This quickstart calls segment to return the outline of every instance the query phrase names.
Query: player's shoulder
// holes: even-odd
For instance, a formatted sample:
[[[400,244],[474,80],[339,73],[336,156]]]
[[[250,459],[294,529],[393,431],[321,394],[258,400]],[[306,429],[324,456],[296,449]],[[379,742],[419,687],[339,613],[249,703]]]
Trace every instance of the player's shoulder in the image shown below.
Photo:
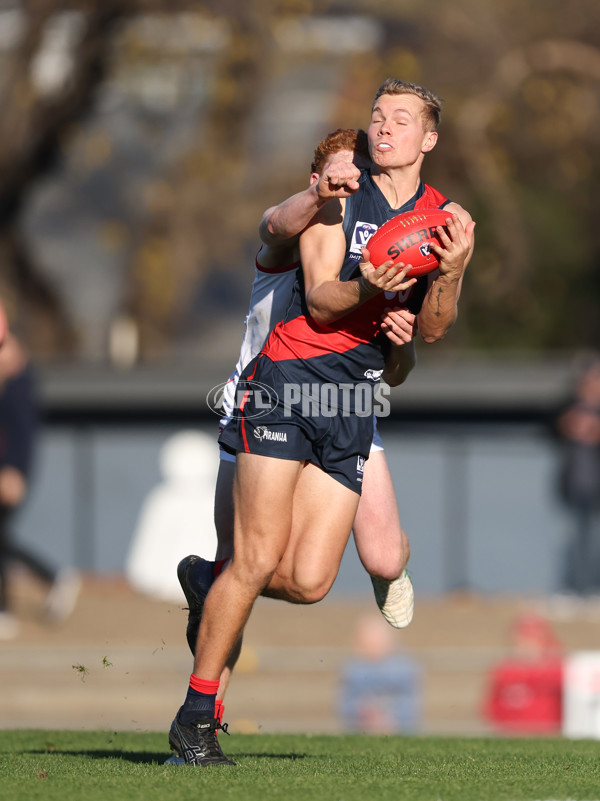
[[[432,208],[438,208],[442,209],[450,214],[456,214],[465,225],[472,220],[471,216],[467,210],[457,202],[450,199],[437,189],[428,184],[424,184],[424,191],[418,202],[421,207],[428,206]]]
[[[451,201],[443,207],[445,211],[446,210],[451,214],[456,214],[464,225],[465,225],[473,220],[469,212],[462,206],[459,203]]]
[[[421,193],[417,200],[415,207],[430,208],[445,208],[452,202],[444,193],[427,183],[421,183]]]

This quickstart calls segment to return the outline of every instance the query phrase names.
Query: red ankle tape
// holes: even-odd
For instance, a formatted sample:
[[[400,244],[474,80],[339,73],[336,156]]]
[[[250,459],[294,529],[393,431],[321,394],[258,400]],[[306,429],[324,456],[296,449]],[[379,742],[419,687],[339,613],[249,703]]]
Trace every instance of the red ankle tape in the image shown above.
[[[219,680],[214,681],[201,679],[193,674],[191,674],[189,683],[191,688],[196,691],[206,695],[216,695],[219,684]]]

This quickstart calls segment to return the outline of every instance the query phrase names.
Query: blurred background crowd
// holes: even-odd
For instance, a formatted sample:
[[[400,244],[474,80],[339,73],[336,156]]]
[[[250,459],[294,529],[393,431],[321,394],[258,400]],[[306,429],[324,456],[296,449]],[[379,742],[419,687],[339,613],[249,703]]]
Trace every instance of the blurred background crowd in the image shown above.
[[[127,575],[135,588],[165,600],[178,590],[155,578],[157,564],[167,573],[187,551],[211,549],[212,459],[217,420],[206,401],[209,390],[228,378],[237,358],[258,244],[257,225],[264,209],[306,186],[314,145],[335,127],[366,127],[374,89],[389,75],[422,84],[445,98],[439,144],[429,156],[423,178],[470,211],[477,223],[475,255],[464,282],[458,320],[444,343],[433,348],[418,344],[418,367],[405,386],[393,392],[392,415],[380,424],[412,550],[411,566],[418,599],[459,593],[557,599],[563,612],[600,594],[600,313],[600,250],[595,233],[600,154],[600,7],[596,0],[522,2],[487,0],[377,2],[373,0],[35,0],[0,0],[0,293],[21,357],[0,379],[5,399],[15,374],[32,369],[30,444],[22,472],[26,484],[10,503],[0,498],[0,536],[30,553],[25,562],[48,588],[44,617],[55,622],[72,613],[84,575]],[[333,594],[368,597],[370,588],[350,545]],[[204,522],[198,548],[191,547],[181,504]],[[168,519],[182,520],[179,534],[148,513],[159,504]],[[10,617],[0,636],[18,638],[18,619]],[[17,426],[8,417],[0,422],[3,443]],[[416,701],[404,719],[419,717]],[[22,388],[15,407],[24,410]],[[409,663],[406,682],[417,674]]]

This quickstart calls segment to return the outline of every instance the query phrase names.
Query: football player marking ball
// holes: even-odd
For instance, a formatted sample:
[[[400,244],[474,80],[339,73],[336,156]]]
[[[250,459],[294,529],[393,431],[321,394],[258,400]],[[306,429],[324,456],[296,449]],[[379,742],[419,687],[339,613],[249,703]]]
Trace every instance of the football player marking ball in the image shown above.
[[[367,242],[366,247],[369,252],[371,262],[376,268],[389,259],[395,264],[400,262],[411,266],[406,277],[417,277],[428,273],[439,267],[439,259],[430,246],[432,242],[441,243],[436,228],[440,226],[446,227],[446,220],[452,215],[442,209],[432,208],[407,212],[397,215],[377,229]]]

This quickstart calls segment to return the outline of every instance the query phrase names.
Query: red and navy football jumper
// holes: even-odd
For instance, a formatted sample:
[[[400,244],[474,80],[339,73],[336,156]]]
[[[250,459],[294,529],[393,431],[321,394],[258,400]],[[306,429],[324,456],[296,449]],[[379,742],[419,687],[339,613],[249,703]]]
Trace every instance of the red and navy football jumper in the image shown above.
[[[319,324],[310,317],[307,310],[302,279],[298,283],[287,316],[273,330],[261,353],[275,362],[283,374],[292,380],[296,380],[299,368],[306,376],[305,380],[318,380],[339,382],[363,382],[367,371],[383,370],[387,338],[381,331],[381,318],[386,308],[407,308],[415,314],[419,313],[428,285],[428,276],[423,276],[411,287],[403,293],[380,293],[343,317],[326,325]],[[346,201],[343,225],[347,243],[346,256],[340,275],[340,280],[350,280],[360,276],[359,262],[362,258],[362,248],[368,245],[368,238],[383,224],[400,213],[427,208],[443,208],[450,201],[435,189],[421,182],[416,194],[398,210],[392,208],[367,171],[362,171],[359,190]]]
[[[359,493],[364,461],[368,457],[373,434],[373,416],[358,408],[365,386],[371,397],[384,369],[387,340],[380,327],[382,316],[386,308],[407,308],[414,314],[419,313],[428,285],[428,276],[420,277],[415,284],[403,293],[380,293],[343,317],[327,325],[318,324],[308,313],[301,275],[285,318],[275,326],[259,356],[249,364],[240,379],[268,386],[277,402],[272,410],[265,411],[259,395],[250,391],[218,440],[227,451],[259,453],[285,459],[314,461],[348,487]],[[449,202],[440,192],[421,182],[415,195],[399,209],[392,209],[367,170],[362,172],[358,191],[346,200],[343,225],[347,246],[339,280],[352,280],[360,275],[359,263],[370,236],[389,219],[403,212],[428,208],[441,208]],[[328,408],[320,415],[312,403],[298,403],[298,386],[304,394],[302,401],[313,399],[319,388],[341,388],[337,395],[327,392]],[[361,392],[348,392],[347,387],[360,388]]]

